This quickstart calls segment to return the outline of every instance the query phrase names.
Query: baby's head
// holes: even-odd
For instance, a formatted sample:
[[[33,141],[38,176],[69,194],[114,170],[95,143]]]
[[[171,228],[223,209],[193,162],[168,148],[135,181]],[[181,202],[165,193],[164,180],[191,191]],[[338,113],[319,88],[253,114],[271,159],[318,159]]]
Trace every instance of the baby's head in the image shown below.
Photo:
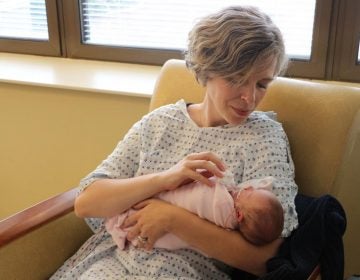
[[[284,213],[280,202],[274,194],[270,190],[263,188],[254,188],[250,186],[241,190],[238,194],[235,201],[235,206],[240,229],[240,231],[247,240],[252,243],[258,245],[262,245],[270,242],[280,237],[283,228],[284,220]]]

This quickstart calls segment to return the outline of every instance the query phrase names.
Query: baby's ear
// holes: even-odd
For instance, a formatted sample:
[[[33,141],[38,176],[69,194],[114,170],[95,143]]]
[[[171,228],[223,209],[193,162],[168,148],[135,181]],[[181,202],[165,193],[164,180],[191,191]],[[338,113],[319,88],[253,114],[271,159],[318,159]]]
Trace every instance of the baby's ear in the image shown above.
[[[243,220],[244,216],[242,212],[240,211],[242,210],[236,210],[236,217],[239,224],[241,224]]]

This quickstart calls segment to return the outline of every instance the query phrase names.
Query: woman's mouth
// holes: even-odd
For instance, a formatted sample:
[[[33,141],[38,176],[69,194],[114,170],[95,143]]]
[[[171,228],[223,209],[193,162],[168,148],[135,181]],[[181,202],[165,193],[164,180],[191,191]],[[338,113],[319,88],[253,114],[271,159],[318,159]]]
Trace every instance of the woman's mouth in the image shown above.
[[[237,108],[232,107],[235,112],[238,116],[244,117],[248,116],[249,112],[248,110],[237,109]]]

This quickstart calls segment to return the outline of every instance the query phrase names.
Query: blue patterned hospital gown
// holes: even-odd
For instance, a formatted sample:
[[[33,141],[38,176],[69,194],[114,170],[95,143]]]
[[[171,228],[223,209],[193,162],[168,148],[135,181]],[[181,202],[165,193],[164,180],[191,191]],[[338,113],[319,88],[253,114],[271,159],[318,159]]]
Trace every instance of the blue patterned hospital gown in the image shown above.
[[[185,101],[181,100],[176,103],[162,107],[145,116],[133,126],[111,154],[95,170],[82,180],[80,185],[83,189],[96,180],[103,178],[126,178],[156,172],[170,168],[190,153],[206,151],[211,151],[219,155],[233,174],[237,183],[248,180],[270,176],[276,177],[274,192],[282,203],[285,213],[285,222],[283,236],[288,236],[293,229],[297,227],[297,217],[294,204],[294,198],[297,192],[297,187],[294,181],[294,169],[289,150],[288,141],[281,124],[271,118],[263,112],[253,112],[243,124],[235,126],[227,125],[216,127],[199,127],[190,119]],[[51,278],[52,280],[63,279],[205,279],[229,279],[229,276],[219,269],[213,260],[189,249],[169,251],[164,249],[155,249],[150,252],[129,245],[123,250],[119,250],[105,229],[102,219],[86,219],[89,225],[95,233]]]

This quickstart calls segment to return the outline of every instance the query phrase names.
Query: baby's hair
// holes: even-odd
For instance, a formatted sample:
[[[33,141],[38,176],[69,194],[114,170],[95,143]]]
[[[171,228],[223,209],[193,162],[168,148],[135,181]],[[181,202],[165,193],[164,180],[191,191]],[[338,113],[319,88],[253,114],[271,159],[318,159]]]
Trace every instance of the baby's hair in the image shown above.
[[[249,205],[242,207],[244,218],[241,224],[240,229],[245,239],[254,244],[259,245],[263,245],[268,243],[280,237],[283,229],[284,221],[284,213],[283,209],[279,200],[274,196],[269,198],[267,205]]]

